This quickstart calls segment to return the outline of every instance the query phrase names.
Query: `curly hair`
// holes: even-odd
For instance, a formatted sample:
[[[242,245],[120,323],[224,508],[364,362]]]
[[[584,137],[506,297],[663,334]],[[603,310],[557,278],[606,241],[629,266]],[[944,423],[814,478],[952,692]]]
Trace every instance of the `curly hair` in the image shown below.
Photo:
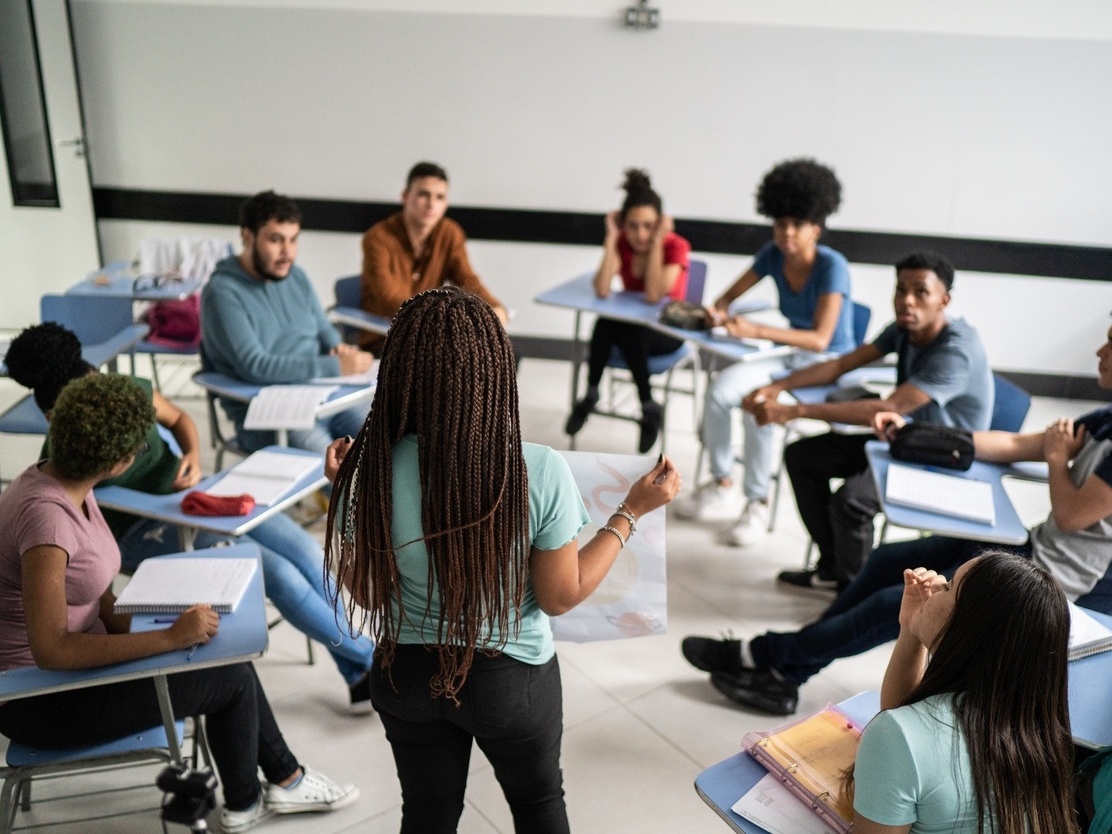
[[[763,178],[756,193],[756,210],[762,215],[773,219],[787,217],[808,221],[823,227],[828,216],[836,212],[840,205],[841,197],[841,185],[832,169],[809,158],[800,158],[781,162],[771,169]]]
[[[621,187],[626,193],[626,197],[620,209],[620,217],[624,220],[629,210],[642,206],[649,206],[655,209],[658,214],[662,214],[662,197],[652,188],[649,173],[643,169],[631,168],[624,171],[625,179]]]
[[[953,288],[955,271],[951,262],[942,254],[928,250],[920,250],[908,254],[901,258],[895,265],[897,273],[904,269],[922,269],[932,271],[950,292]]]
[[[94,368],[82,358],[81,345],[76,335],[57,323],[47,322],[26,328],[13,339],[5,358],[9,376],[20,385],[32,389],[36,403],[45,414],[50,412],[62,388],[72,380],[87,375]]]
[[[335,533],[325,541],[325,566],[353,591],[347,614],[354,621],[358,602],[368,614],[379,660],[386,670],[391,666],[403,621],[429,615],[406,610],[395,551],[409,542],[393,542],[393,449],[407,433],[417,436],[420,495],[405,498],[419,503],[429,567],[429,609],[436,594],[440,614],[436,626],[439,669],[430,682],[433,694],[455,699],[467,676],[476,651],[499,650],[517,631],[527,582],[529,547],[528,479],[521,442],[518,395],[512,344],[492,308],[479,298],[452,287],[424,291],[405,302],[396,315],[383,348],[377,392],[369,416],[345,456],[336,479],[327,525]],[[498,633],[499,645],[489,646],[490,634]]]
[[[62,476],[74,480],[82,480],[106,473],[115,465],[137,452],[154,423],[155,413],[149,396],[138,383],[129,377],[115,374],[95,374],[82,377],[66,385],[57,398],[48,432],[51,462]]]

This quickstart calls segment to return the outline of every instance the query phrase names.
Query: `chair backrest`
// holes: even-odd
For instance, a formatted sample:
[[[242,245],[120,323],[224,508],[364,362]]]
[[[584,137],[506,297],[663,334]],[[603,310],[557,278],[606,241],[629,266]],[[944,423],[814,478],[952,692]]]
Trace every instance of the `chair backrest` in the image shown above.
[[[993,412],[990,425],[991,430],[1018,432],[1022,426],[1031,404],[1031,396],[1023,389],[998,374],[993,373],[995,395]]]
[[[72,331],[84,347],[102,344],[134,323],[132,316],[132,300],[128,297],[76,295],[44,295],[40,302],[40,317],[43,322],[55,322]]]
[[[869,306],[856,301],[852,301],[852,321],[853,337],[855,345],[860,346],[865,342],[868,326],[871,320],[871,309]]]
[[[336,306],[341,307],[347,307],[360,308],[362,303],[361,294],[361,275],[338,278],[334,286]]]
[[[692,259],[689,262],[687,285],[685,296],[685,300],[698,304],[702,304],[707,272],[707,265],[704,261]]]

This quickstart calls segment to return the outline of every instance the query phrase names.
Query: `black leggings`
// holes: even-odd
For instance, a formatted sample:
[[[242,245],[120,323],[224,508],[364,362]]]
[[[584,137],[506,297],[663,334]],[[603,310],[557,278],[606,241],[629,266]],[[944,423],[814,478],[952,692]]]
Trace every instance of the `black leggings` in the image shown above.
[[[565,834],[569,833],[559,761],[562,732],[562,692],[557,658],[535,667],[504,655],[488,656],[476,652],[467,680],[459,694],[459,707],[447,698],[430,696],[429,681],[438,668],[438,655],[422,646],[400,644],[388,673],[381,668],[378,651],[371,672],[372,701],[379,714],[393,752],[403,798],[402,834],[449,834],[456,831],[462,810],[473,740],[488,758],[509,804],[517,834]]]
[[[648,365],[648,357],[671,353],[679,349],[683,342],[647,327],[640,325],[603,318],[598,318],[595,324],[591,339],[588,363],[588,386],[598,387],[609,360],[612,348],[616,346],[629,369],[637,388],[641,401],[646,402],[652,398]]]
[[[168,688],[176,720],[204,714],[207,737],[223,788],[226,808],[245,811],[260,795],[258,772],[260,766],[267,780],[275,784],[292,776],[300,766],[286,745],[254,669],[250,662],[167,676]],[[0,732],[8,738],[30,746],[59,749],[95,745],[161,725],[161,715],[153,681],[142,679],[9,701],[0,706]]]

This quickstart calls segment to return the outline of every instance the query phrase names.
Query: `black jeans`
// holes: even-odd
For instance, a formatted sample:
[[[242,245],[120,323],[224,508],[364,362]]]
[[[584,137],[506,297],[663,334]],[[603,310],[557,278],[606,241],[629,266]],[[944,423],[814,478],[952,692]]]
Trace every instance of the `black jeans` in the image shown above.
[[[204,715],[208,741],[223,788],[225,806],[234,811],[249,808],[259,796],[258,767],[270,782],[280,782],[292,775],[300,765],[285,743],[252,665],[244,663],[168,676],[167,682],[175,718]],[[152,680],[142,679],[9,701],[0,707],[0,733],[20,743],[43,748],[66,748],[93,745],[161,725],[161,714]]]
[[[473,739],[489,760],[510,806],[517,834],[565,834],[569,833],[559,761],[562,732],[562,692],[557,658],[535,667],[504,655],[488,656],[477,652],[466,681],[459,694],[459,707],[446,697],[432,698],[428,683],[438,667],[437,653],[417,645],[399,645],[389,671],[382,669],[377,651],[371,673],[372,702],[379,714],[393,752],[403,798],[402,834],[438,834],[456,831],[463,804]]]
[[[864,449],[865,443],[874,437],[870,434],[845,435],[832,432],[791,443],[784,451],[784,462],[791,481],[801,519],[819,550],[818,570],[823,577],[836,579],[843,586],[855,576],[873,549],[874,531],[873,520],[881,507]],[[833,478],[844,478],[844,484],[833,494],[829,482]]]
[[[684,342],[640,325],[603,318],[598,318],[595,324],[591,339],[588,361],[588,386],[597,387],[609,360],[612,348],[617,347],[628,368],[637,387],[640,400],[644,403],[652,398],[647,357],[668,354],[679,349]]]

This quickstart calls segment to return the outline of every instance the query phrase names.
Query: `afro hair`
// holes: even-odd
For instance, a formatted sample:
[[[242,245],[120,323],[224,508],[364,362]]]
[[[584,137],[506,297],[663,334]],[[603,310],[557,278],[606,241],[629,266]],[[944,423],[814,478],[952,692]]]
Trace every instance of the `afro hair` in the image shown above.
[[[33,390],[36,403],[44,413],[50,412],[61,389],[72,380],[86,375],[93,369],[82,357],[82,347],[76,335],[64,327],[54,322],[47,322],[24,329],[13,339],[5,358],[8,374],[17,383]]]
[[[807,221],[823,226],[827,217],[836,212],[840,205],[841,197],[841,185],[832,169],[809,158],[801,158],[780,162],[764,176],[756,194],[756,209],[762,215],[773,219],[788,217]]]

